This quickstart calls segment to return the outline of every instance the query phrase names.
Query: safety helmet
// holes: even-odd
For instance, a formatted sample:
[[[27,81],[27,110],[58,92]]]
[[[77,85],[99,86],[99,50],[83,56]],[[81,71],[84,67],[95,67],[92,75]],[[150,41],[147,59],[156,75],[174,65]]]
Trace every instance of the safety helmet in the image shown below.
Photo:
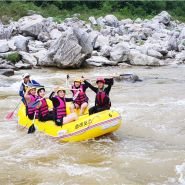
[[[82,80],[79,78],[75,78],[74,82],[78,82],[82,83]]]
[[[23,80],[25,78],[27,78],[31,76],[27,73],[23,74],[22,76]]]
[[[38,95],[40,91],[43,90],[45,91],[45,88],[43,87],[39,88],[37,88],[37,93]]]
[[[102,78],[98,78],[96,81],[96,83],[101,82],[105,83],[105,80]]]
[[[66,92],[66,89],[62,88],[59,88],[57,91],[57,93],[62,90],[62,91]]]
[[[36,89],[36,87],[29,87],[29,91],[33,89]]]

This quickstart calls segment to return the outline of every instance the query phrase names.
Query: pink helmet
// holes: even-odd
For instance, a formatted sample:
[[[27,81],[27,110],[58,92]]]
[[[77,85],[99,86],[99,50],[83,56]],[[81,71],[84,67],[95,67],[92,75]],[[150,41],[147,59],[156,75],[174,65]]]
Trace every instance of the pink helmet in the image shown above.
[[[96,83],[101,82],[105,83],[105,80],[102,78],[98,78],[96,81]]]

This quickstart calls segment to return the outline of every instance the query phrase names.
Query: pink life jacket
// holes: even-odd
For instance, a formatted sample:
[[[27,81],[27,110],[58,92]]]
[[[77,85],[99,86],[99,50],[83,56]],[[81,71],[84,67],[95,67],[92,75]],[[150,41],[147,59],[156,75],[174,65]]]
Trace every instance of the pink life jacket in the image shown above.
[[[77,105],[81,105],[85,102],[88,102],[88,99],[85,93],[84,91],[83,93],[83,84],[81,84],[80,87],[81,91],[78,95],[76,99],[75,98],[74,103],[79,104]],[[79,91],[73,91],[73,96],[75,96],[75,94]],[[72,89],[76,89],[75,84],[74,86],[73,84]]]
[[[100,92],[98,88],[98,91],[96,95],[95,105],[100,106],[106,106],[110,109],[111,104],[110,101],[109,97],[105,92],[105,88],[104,86],[103,91]]]
[[[37,115],[38,115],[36,106],[35,108],[32,108],[30,107],[26,104],[28,103],[25,103],[26,107],[26,115],[33,114],[34,114],[36,110],[36,118],[38,118]],[[30,95],[31,100],[30,104],[31,103],[37,100],[37,96],[31,95],[30,93],[29,97]]]
[[[36,109],[40,111],[38,111],[39,115],[41,115],[43,117],[44,117],[49,114],[48,106],[46,100],[44,99],[42,99],[42,104],[39,109]],[[38,99],[41,99],[43,97],[38,96]],[[36,114],[37,116],[37,113]]]
[[[57,96],[55,97],[59,100],[60,104],[59,106],[55,108],[54,106],[53,108],[53,112],[54,116],[53,116],[55,120],[65,117],[66,117],[66,101],[64,97],[64,102],[61,98]]]

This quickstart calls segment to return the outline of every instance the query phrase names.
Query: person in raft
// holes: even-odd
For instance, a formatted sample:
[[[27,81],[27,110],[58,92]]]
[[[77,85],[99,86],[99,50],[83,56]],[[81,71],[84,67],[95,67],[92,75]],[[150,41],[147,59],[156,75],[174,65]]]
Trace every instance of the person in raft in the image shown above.
[[[37,108],[36,107],[34,108],[29,107],[28,104],[29,104],[37,100],[36,91],[36,87],[29,87],[29,85],[24,95],[25,101],[26,111],[26,115],[27,115],[29,119],[33,120],[34,119],[34,115]]]
[[[83,78],[82,77],[82,81],[84,81],[84,82],[90,89],[96,93],[95,104],[95,106],[91,107],[89,110],[89,115],[106,110],[109,110],[111,105],[111,103],[109,97],[109,93],[111,89],[111,87],[113,84],[113,77],[110,76],[110,78],[109,82],[108,87],[105,87],[105,79],[101,78],[98,78],[96,81],[98,88],[93,86],[89,83]]]
[[[55,88],[53,92],[50,94],[49,99],[52,101],[53,105],[53,112],[54,120],[57,126],[61,126],[62,128],[62,125],[78,120],[78,117],[76,113],[72,113],[68,115],[66,115],[66,102],[70,102],[74,100],[71,98],[65,98],[65,93],[66,93],[65,89],[61,89],[58,87],[56,88]],[[53,96],[56,94],[57,92],[57,96]]]
[[[36,84],[41,85],[39,83],[34,80],[30,80],[30,75],[27,73],[26,73],[22,75],[23,82],[22,82],[20,87],[19,94],[22,98],[22,102],[25,104],[26,103],[24,98],[24,94],[26,91],[28,87],[28,83]]]
[[[82,85],[82,80],[79,78],[75,78],[74,83],[74,85],[70,86],[68,81],[70,77],[69,76],[68,74],[67,76],[66,85],[68,88],[75,89],[80,89],[81,91],[82,92],[76,91],[72,91],[73,95],[73,103],[70,107],[71,114],[72,113],[74,113],[74,109],[79,109],[80,107],[80,115],[84,114],[86,107],[87,109],[88,103],[88,98],[85,93],[85,92],[88,87],[87,85],[83,84]]]
[[[38,117],[39,121],[45,122],[46,121],[53,120],[53,111],[49,111],[48,108],[47,101],[45,100],[49,98],[50,97],[43,98],[45,95],[45,89],[43,86],[42,88],[38,88],[37,91],[37,99],[40,101],[38,106],[37,107],[36,114],[37,116],[35,117]]]

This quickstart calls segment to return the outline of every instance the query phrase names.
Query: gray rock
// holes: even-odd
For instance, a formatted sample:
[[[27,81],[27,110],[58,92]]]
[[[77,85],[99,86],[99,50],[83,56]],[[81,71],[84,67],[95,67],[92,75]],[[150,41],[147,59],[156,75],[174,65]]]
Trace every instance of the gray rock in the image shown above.
[[[130,64],[134,65],[143,66],[160,66],[164,65],[164,62],[163,61],[153,57],[142,54],[139,51],[135,50],[130,50],[129,61],[130,59]]]
[[[19,53],[16,51],[9,51],[11,52],[1,53],[0,54],[0,58],[3,58],[4,59],[8,57],[8,55]]]
[[[81,28],[85,26],[85,22],[84,22],[80,20],[76,17],[72,18],[66,18],[64,21],[65,24],[66,22],[66,26],[71,27],[76,27]]]
[[[62,32],[67,30],[68,28],[65,23],[62,23],[57,25],[58,29],[58,30]]]
[[[9,51],[9,46],[7,40],[0,40],[0,53],[3,53]]]
[[[97,41],[100,45],[101,46],[105,45],[109,45],[109,36],[107,36],[99,35],[97,39]]]
[[[2,24],[0,24],[0,40],[7,39],[5,40],[9,40],[12,34],[13,30],[11,27],[6,27]]]
[[[23,35],[17,35],[19,36],[15,36],[10,39],[14,41],[14,45],[15,45],[18,51],[27,51],[28,52],[29,51],[28,44],[28,43],[30,39],[27,37],[21,36]]]
[[[176,60],[180,60],[185,61],[185,51],[183,51],[181,52],[177,54],[176,54],[175,58]]]
[[[165,11],[162,11],[162,12],[154,17],[151,21],[151,22],[156,23],[162,23],[166,25],[170,23],[171,15],[167,14],[169,13]]]
[[[110,57],[110,53],[112,48],[108,45],[104,45],[101,49],[100,51],[100,55],[104,57]]]
[[[12,69],[0,69],[0,75],[10,76],[14,75],[14,70]]]
[[[92,56],[91,58],[87,59],[86,58],[86,62],[90,65],[93,65],[95,63],[99,63],[103,65],[109,65],[114,66],[118,64],[118,62],[114,61],[110,61],[106,58],[101,56]]]
[[[105,26],[106,21],[103,17],[99,17],[97,20],[97,25],[103,27]]]
[[[16,68],[21,69],[32,69],[32,65],[30,64],[26,64],[21,62],[23,61],[19,62],[15,64]]]
[[[179,36],[179,40],[182,41],[180,40],[185,39],[185,27],[183,27],[183,30],[182,28],[181,32]]]
[[[33,65],[31,66],[37,65],[37,61],[35,57],[34,57],[30,54],[23,51],[20,51],[19,54],[21,55],[22,59],[22,61],[25,63]]]
[[[93,50],[94,49],[99,49],[100,48],[100,44],[96,41],[94,44]]]
[[[168,48],[167,46],[168,51],[169,51],[173,50],[178,51],[178,47],[177,40],[176,36],[175,36],[171,37],[171,38],[168,43]]]
[[[148,55],[156,58],[161,59],[163,58],[163,55],[155,50],[151,49],[148,50]]]
[[[41,32],[40,34],[39,32],[38,39],[39,41],[46,42],[49,40],[50,40],[50,36],[49,33],[45,32]]]
[[[121,20],[122,25],[131,24],[133,24],[133,21],[130,19],[124,19],[126,20]]]
[[[57,66],[61,68],[79,68],[84,60],[85,60],[86,55],[85,55],[81,53],[82,49],[82,47],[78,44],[78,40],[74,35],[72,30],[71,30],[67,32],[63,32],[61,37],[59,37],[49,49],[46,56],[39,61],[39,65],[44,66]]]
[[[53,39],[53,40],[58,38],[63,34],[57,29],[53,29],[49,34],[51,39]]]
[[[114,61],[121,62],[127,61],[129,56],[130,51],[131,50],[122,43],[118,43],[120,44],[115,45],[112,49],[110,53],[110,60]]]
[[[99,56],[97,51],[92,51],[91,57],[92,56]]]
[[[106,17],[104,18],[106,22],[107,25],[113,27],[118,27],[119,26],[119,22],[117,18],[113,15],[106,15],[108,16],[104,16]]]
[[[89,20],[91,24],[91,26],[97,26],[98,25],[94,17],[95,16],[91,16],[90,18],[89,16]]]
[[[124,62],[123,63],[119,63],[118,66],[124,68],[131,68],[132,66]]]
[[[78,40],[79,45],[82,47],[82,53],[87,54],[91,54],[93,50],[93,48],[98,36],[97,34],[89,34],[84,31],[81,29],[77,28],[73,28],[74,35],[75,35]]]
[[[35,15],[31,16],[25,17],[25,20],[21,22],[19,19],[19,21],[17,21],[22,23],[20,25],[20,30],[21,32],[31,36],[36,37],[40,34],[38,33],[45,32],[49,32],[55,28],[57,27],[55,22],[51,22],[51,19],[50,18],[46,19],[42,18],[42,16],[40,16],[34,17],[34,19],[30,19]]]

